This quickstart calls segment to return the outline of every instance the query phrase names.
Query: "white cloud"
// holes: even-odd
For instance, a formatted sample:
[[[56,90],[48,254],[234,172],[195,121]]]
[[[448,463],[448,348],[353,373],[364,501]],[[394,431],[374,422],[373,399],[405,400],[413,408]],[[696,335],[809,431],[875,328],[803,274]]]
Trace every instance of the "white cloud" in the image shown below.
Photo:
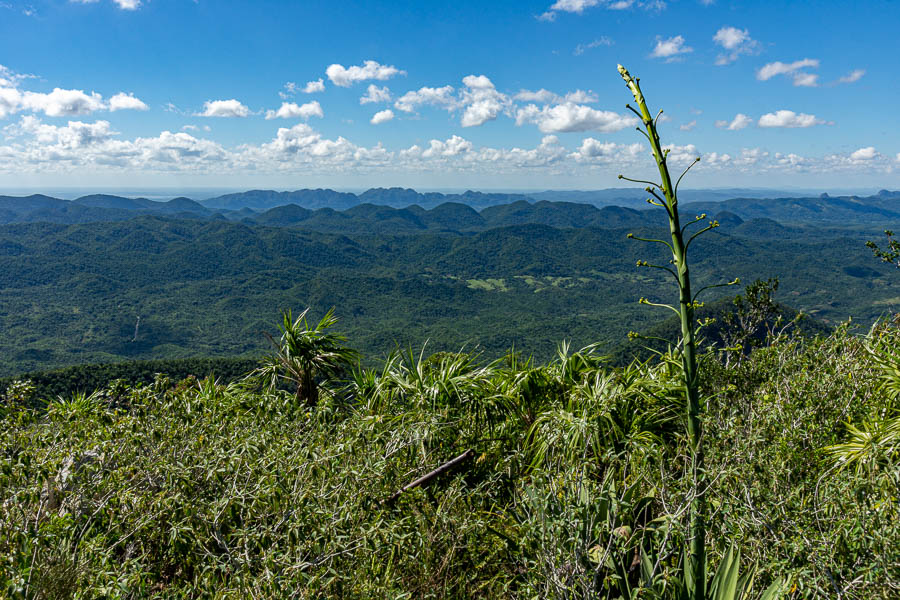
[[[567,93],[562,100],[564,102],[573,102],[578,104],[593,103],[597,102],[599,98],[597,95],[590,91],[585,92],[585,91],[579,89],[575,91]]]
[[[609,10],[625,10],[636,6],[649,11],[660,11],[666,8],[666,2],[663,0],[644,0],[640,1],[630,0],[556,0],[556,2],[545,12],[537,16],[538,20],[553,22],[557,16],[557,11],[570,13],[581,14],[587,9],[597,6],[602,6]]]
[[[858,149],[850,154],[850,159],[854,161],[868,161],[873,159],[877,157],[878,153],[874,147],[871,146]]]
[[[598,102],[598,96],[591,91],[576,90],[561,96],[542,88],[538,91],[522,90],[513,96],[514,100],[526,102],[534,102],[544,104],[572,102],[580,104]]]
[[[741,130],[752,124],[753,120],[752,118],[739,112],[732,121],[719,120],[715,122],[716,127],[723,128],[730,130]]]
[[[720,28],[713,37],[714,42],[728,50],[733,50],[738,48],[751,39],[748,30],[741,30],[731,26]]]
[[[96,111],[103,110],[107,108],[102,99],[101,95],[94,92],[87,94],[81,90],[68,90],[56,88],[49,94],[25,91],[21,94],[20,105],[21,109],[36,112],[44,112],[47,116],[56,117],[86,115]]]
[[[247,117],[250,113],[249,109],[236,99],[224,100],[209,101],[205,102],[203,112],[196,115],[206,117]]]
[[[332,64],[326,70],[326,74],[333,83],[341,87],[349,87],[355,83],[367,80],[386,80],[396,75],[405,74],[405,71],[400,70],[393,66],[382,65],[373,60],[365,60],[363,66],[351,66],[348,68],[338,64]]]
[[[768,113],[760,117],[758,123],[759,127],[765,127],[772,128],[776,127],[791,128],[805,128],[826,123],[813,115],[786,110],[779,110],[774,113]]]
[[[751,55],[759,51],[759,43],[751,38],[747,29],[742,30],[730,26],[720,28],[713,37],[713,41],[727,51],[718,55],[715,62],[716,65],[725,65],[735,61],[743,54]]]
[[[325,88],[323,79],[319,77],[319,79],[312,81],[307,82],[302,91],[307,94],[323,92]]]
[[[360,98],[360,104],[374,103],[389,102],[391,98],[390,92],[387,86],[380,88],[374,84],[370,84],[367,89],[367,93]]]
[[[43,144],[58,146],[62,148],[73,149],[93,145],[107,140],[117,133],[111,130],[109,121],[98,121],[94,123],[86,123],[78,121],[69,121],[66,126],[55,126],[42,123],[38,118],[31,116],[26,116],[21,119],[18,129],[22,132],[33,135],[36,140]]]
[[[0,65],[0,88],[17,88],[23,80],[37,78],[33,75],[26,75],[17,73],[1,64]]]
[[[18,111],[21,105],[21,95],[19,91],[13,88],[0,87],[0,118],[4,118],[13,113]]]
[[[785,63],[778,61],[771,63],[765,65],[757,71],[757,79],[761,81],[765,81],[779,75],[784,75],[792,78],[794,86],[815,87],[817,84],[818,75],[808,73],[801,70],[807,68],[818,68],[820,61],[816,59],[805,58],[791,63]]]
[[[278,92],[279,97],[284,100],[296,94],[298,90],[298,85],[294,82],[286,82],[283,87],[283,91]]]
[[[859,80],[865,75],[866,71],[863,69],[855,69],[848,74],[838,79],[837,83],[851,83],[855,82]]]
[[[652,58],[665,58],[669,61],[676,60],[679,55],[692,52],[693,48],[685,45],[685,40],[682,35],[679,35],[666,39],[657,36],[657,42],[650,56]]]
[[[141,0],[112,0],[121,10],[136,10],[141,6],[142,2]],[[100,0],[69,0],[73,3],[88,4],[96,3]]]
[[[301,105],[284,102],[277,111],[272,110],[268,110],[265,117],[266,120],[271,120],[277,118],[297,118],[308,119],[314,116],[321,118],[324,116],[322,108],[318,101],[314,101]]]
[[[668,150],[667,161],[668,161],[674,164],[685,164],[693,162],[700,154],[695,145],[691,144],[680,146],[673,144],[668,145],[664,145],[662,149]]]
[[[609,142],[602,142],[590,137],[583,139],[581,146],[569,156],[579,162],[618,164],[625,163],[633,163],[644,150],[644,146],[638,142],[626,145]]]
[[[454,135],[445,141],[441,141],[434,139],[430,140],[429,147],[421,155],[426,158],[437,157],[453,157],[471,151],[473,147],[472,143],[457,135]]]
[[[511,106],[509,98],[496,90],[494,85],[489,78],[483,75],[478,76],[470,75],[463,78],[465,89],[461,92],[460,105],[465,107],[461,120],[461,126],[466,127],[479,126],[488,121],[493,120],[504,110]]]
[[[602,0],[558,0],[548,9],[551,11],[556,11],[571,12],[580,14],[587,8],[596,6],[602,3]]]
[[[370,123],[375,125],[390,121],[394,118],[394,114],[392,110],[388,109],[385,109],[374,114],[370,121]]]
[[[605,35],[586,44],[578,44],[573,52],[574,55],[579,56],[583,54],[587,50],[603,46],[610,46],[614,44],[613,40]]]
[[[478,147],[470,141],[456,135],[403,149],[389,150],[380,143],[363,147],[344,138],[328,139],[304,122],[278,131],[271,141],[260,144],[242,144],[230,149],[188,133],[163,131],[158,136],[119,139],[106,120],[89,123],[72,120],[66,125],[45,124],[31,114],[5,129],[9,143],[0,147],[0,174],[80,172],[87,168],[92,172],[216,174],[255,173],[294,173],[327,174],[338,177],[347,173],[446,173],[450,174],[475,173],[490,176],[501,174],[516,176],[535,171],[557,176],[597,174],[612,177],[624,168],[636,171],[654,166],[643,143],[622,144],[591,138],[582,139],[574,149],[566,149],[555,135],[545,135],[538,146],[527,148]],[[720,170],[750,176],[777,174],[822,173],[896,172],[900,159],[878,153],[872,148],[861,148],[855,152],[813,158],[791,153],[769,153],[758,148],[744,149],[735,154],[717,152],[699,153],[694,145],[668,146],[670,164],[688,165],[697,156],[704,157],[697,170]]]
[[[794,75],[794,85],[804,87],[816,87],[817,85],[818,75],[809,73],[799,72]]]
[[[512,98],[516,100],[528,102],[535,102],[545,104],[556,102],[559,102],[560,97],[554,93],[542,88],[538,91],[522,90]]]
[[[683,124],[678,127],[682,131],[689,131],[693,129],[694,129],[697,124],[697,120],[693,120],[691,121]]]
[[[110,98],[109,103],[109,110],[112,112],[119,110],[136,110],[145,111],[150,109],[144,102],[137,98],[132,94],[119,93]]]
[[[416,91],[412,91],[408,92],[399,98],[394,104],[395,108],[402,111],[410,113],[414,112],[418,106],[427,105],[437,106],[451,111],[456,105],[456,100],[454,96],[454,88],[450,85],[438,88],[423,87]]]
[[[569,102],[561,104],[539,108],[533,103],[516,111],[516,124],[533,123],[537,125],[539,130],[546,133],[584,131],[596,131],[606,133],[618,131],[637,124],[637,119],[630,116],[618,114],[614,112],[597,110],[590,107]]]

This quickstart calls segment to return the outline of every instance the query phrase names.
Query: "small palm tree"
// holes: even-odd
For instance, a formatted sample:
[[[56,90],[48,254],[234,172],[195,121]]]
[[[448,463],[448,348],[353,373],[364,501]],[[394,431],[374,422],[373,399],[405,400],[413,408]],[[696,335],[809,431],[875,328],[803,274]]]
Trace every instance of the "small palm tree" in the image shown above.
[[[310,327],[306,317],[310,309],[306,308],[295,320],[290,310],[283,313],[283,323],[279,328],[282,334],[280,340],[276,341],[270,334],[265,334],[274,347],[274,353],[266,358],[263,365],[254,373],[263,377],[268,383],[271,390],[283,382],[295,387],[295,394],[298,401],[305,401],[310,408],[318,403],[319,395],[319,385],[316,379],[321,377],[330,378],[335,376],[343,369],[351,365],[358,360],[358,352],[344,346],[345,338],[327,330],[337,322],[333,308],[327,312],[314,328]]]

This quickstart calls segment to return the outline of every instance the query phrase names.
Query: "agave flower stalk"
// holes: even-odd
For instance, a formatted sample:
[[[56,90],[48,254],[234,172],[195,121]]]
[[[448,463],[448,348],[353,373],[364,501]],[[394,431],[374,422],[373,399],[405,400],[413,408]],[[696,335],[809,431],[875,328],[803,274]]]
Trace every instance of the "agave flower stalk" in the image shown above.
[[[654,118],[651,114],[639,84],[622,65],[618,65],[618,70],[634,98],[638,108],[626,105],[642,122],[644,129],[637,128],[648,140],[659,172],[660,182],[637,180],[618,175],[620,179],[647,184],[646,190],[652,197],[648,199],[649,203],[663,208],[667,212],[671,240],[645,239],[629,234],[628,238],[663,244],[672,252],[671,267],[651,264],[646,261],[638,261],[638,267],[651,267],[667,271],[676,279],[679,292],[678,308],[664,304],[655,304],[641,297],[641,303],[669,308],[680,316],[682,338],[680,349],[685,399],[686,427],[691,453],[692,496],[688,537],[690,541],[690,564],[685,564],[685,576],[693,581],[693,598],[706,599],[705,502],[703,475],[702,425],[697,352],[697,331],[693,312],[698,305],[692,292],[687,255],[688,246],[697,236],[718,226],[717,221],[712,221],[685,240],[686,228],[706,219],[706,215],[702,215],[682,226],[678,209],[677,190],[681,180],[690,168],[700,161],[699,157],[685,170],[674,184],[667,165],[668,150],[662,148],[657,130],[657,121],[662,111]],[[736,281],[721,285],[735,285]]]

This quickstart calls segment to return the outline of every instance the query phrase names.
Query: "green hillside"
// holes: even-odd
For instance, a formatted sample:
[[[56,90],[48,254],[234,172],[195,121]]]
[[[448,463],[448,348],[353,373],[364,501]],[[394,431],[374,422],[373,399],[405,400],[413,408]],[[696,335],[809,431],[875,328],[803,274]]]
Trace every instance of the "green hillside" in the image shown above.
[[[341,329],[367,356],[383,355],[398,344],[418,346],[428,339],[433,350],[482,349],[488,357],[500,356],[511,347],[544,360],[550,356],[558,340],[568,339],[578,346],[597,341],[610,348],[622,341],[629,330],[641,330],[665,316],[641,309],[635,301],[662,281],[658,274],[633,267],[638,258],[653,258],[642,245],[625,239],[626,229],[559,229],[538,225],[517,225],[468,235],[446,234],[345,236],[222,222],[185,221],[145,216],[131,221],[77,225],[27,224],[0,226],[0,350],[5,358],[0,375],[77,364],[120,360],[224,356],[256,356],[265,346],[264,336],[282,309],[311,307],[315,315],[336,306]],[[745,281],[776,276],[781,280],[780,300],[832,325],[850,317],[865,325],[900,304],[897,278],[887,277],[888,267],[874,263],[861,238],[775,238],[760,244],[751,239],[718,234],[698,241],[694,273],[700,284],[738,275]]]

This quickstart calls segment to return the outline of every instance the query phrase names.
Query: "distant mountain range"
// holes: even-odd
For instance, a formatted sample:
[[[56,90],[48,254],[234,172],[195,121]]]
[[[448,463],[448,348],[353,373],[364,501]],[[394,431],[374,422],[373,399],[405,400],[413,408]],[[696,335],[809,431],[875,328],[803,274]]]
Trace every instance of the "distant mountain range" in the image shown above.
[[[471,232],[512,225],[541,224],[557,227],[634,227],[662,225],[663,212],[647,207],[642,189],[612,189],[589,192],[549,191],[526,195],[467,191],[462,194],[420,193],[408,188],[374,188],[358,195],[326,189],[283,192],[256,190],[198,201],[182,197],[164,201],[96,194],[69,201],[42,195],[20,197],[0,196],[0,223],[46,222],[64,224],[128,220],[144,214],[185,219],[236,221],[246,224],[296,228],[329,233],[358,234],[374,233]],[[705,212],[725,225],[744,231],[743,235],[769,237],[778,233],[788,234],[792,226],[810,225],[843,228],[850,227],[893,226],[900,223],[900,192],[884,190],[870,197],[841,196],[793,197],[766,198],[730,195],[749,190],[692,190],[682,193],[682,211],[690,216]]]

